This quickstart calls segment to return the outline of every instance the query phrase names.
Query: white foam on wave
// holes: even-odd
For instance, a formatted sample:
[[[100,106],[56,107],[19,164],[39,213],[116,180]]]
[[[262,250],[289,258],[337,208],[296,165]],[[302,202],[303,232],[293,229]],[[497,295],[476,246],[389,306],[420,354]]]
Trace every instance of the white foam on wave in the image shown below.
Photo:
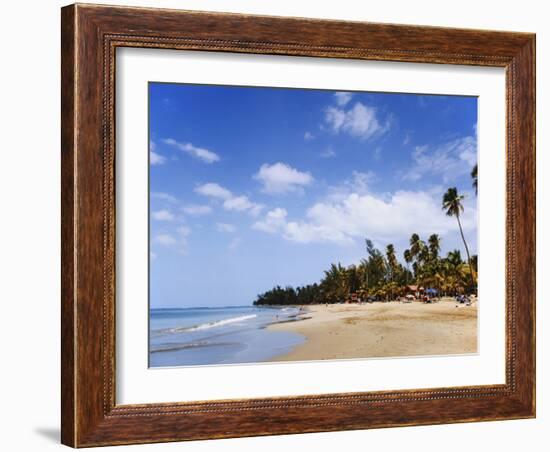
[[[257,317],[256,313],[250,315],[246,315],[222,320],[201,324],[187,329],[187,331],[195,331],[213,328],[225,325],[232,323],[248,320]]]
[[[165,331],[167,332],[173,333],[188,332],[197,331],[214,328],[237,322],[241,322],[257,317],[257,314],[249,314],[251,315],[246,315],[215,321],[201,324],[190,327],[184,327],[172,328]]]

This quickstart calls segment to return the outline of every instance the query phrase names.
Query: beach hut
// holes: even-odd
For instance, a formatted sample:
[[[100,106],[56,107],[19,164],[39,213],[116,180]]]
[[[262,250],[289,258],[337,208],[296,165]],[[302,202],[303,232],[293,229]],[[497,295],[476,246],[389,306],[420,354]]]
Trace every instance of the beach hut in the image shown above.
[[[407,295],[411,295],[416,299],[420,299],[421,295],[424,293],[424,289],[422,286],[414,285],[407,285],[405,288],[405,294]]]

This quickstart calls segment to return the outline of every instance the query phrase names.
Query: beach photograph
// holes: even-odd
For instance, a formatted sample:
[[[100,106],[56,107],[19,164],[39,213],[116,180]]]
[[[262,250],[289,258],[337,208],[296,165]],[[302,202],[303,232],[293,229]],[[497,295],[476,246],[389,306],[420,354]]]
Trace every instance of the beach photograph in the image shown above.
[[[251,364],[331,360],[463,355],[478,353],[478,182],[477,146],[478,98],[471,96],[167,83],[149,82],[149,106],[149,368]]]

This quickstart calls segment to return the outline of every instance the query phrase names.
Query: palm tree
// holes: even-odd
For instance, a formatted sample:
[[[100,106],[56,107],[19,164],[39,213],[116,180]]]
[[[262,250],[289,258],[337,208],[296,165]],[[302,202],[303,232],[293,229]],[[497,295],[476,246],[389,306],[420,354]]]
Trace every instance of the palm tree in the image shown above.
[[[385,278],[386,266],[384,257],[380,251],[376,248],[371,240],[367,239],[365,240],[368,257],[366,261],[367,279],[366,281],[369,288],[374,288],[381,284]]]
[[[391,274],[391,278],[393,281],[393,277],[396,270],[398,266],[398,262],[395,253],[395,249],[393,244],[388,244],[386,248],[386,257],[389,268]]]
[[[471,172],[472,181],[472,185],[475,190],[476,196],[478,193],[478,165],[476,164],[473,168]]]
[[[344,301],[349,294],[349,283],[346,269],[339,263],[337,264],[331,264],[330,269],[325,271],[325,276],[322,282],[324,291],[328,299],[332,302],[337,302]]]
[[[414,232],[411,236],[409,243],[410,243],[410,250],[411,256],[413,259],[419,254],[423,247],[423,243],[418,234]]]
[[[444,290],[456,293],[461,285],[463,280],[464,272],[462,271],[464,264],[461,255],[460,250],[455,250],[448,252],[447,257],[443,261],[444,283],[443,281]]]
[[[457,220],[460,232],[465,248],[468,259],[468,263],[470,267],[470,273],[472,288],[476,287],[475,285],[472,267],[469,250],[463,233],[462,226],[460,220],[460,213],[464,211],[462,203],[464,196],[459,194],[456,187],[450,187],[447,191],[443,196],[442,203],[442,209],[446,211],[446,215],[451,216],[455,216]]]
[[[460,250],[452,250],[454,251],[449,251],[447,255],[446,260],[453,268],[457,268],[458,267],[463,263],[461,255]]]
[[[412,255],[410,249],[406,249],[404,252],[403,256],[407,266],[407,281],[409,276],[410,270],[410,264],[412,261],[413,260]]]
[[[393,244],[388,244],[386,248],[386,259],[388,266],[390,281],[392,284],[394,281],[395,275],[397,271],[398,267],[398,262],[395,253],[395,249]],[[390,288],[390,298],[393,299],[393,284]]]
[[[440,243],[441,239],[438,234],[432,234],[428,239],[428,243],[430,254],[430,259],[435,260],[438,258],[440,249]]]

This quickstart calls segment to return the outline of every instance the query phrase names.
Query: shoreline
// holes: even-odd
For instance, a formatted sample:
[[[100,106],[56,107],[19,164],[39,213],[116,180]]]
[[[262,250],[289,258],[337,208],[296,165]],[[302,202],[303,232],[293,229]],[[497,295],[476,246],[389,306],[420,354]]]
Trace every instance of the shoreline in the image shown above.
[[[365,304],[340,304],[296,306],[305,310],[297,315],[295,319],[269,324],[266,329],[273,331],[284,331],[297,333],[305,337],[305,342],[297,346],[287,353],[274,357],[266,362],[293,361],[303,361],[329,359],[372,358],[410,356],[469,354],[477,352],[477,302],[469,306],[460,305],[451,298],[445,298],[433,304],[392,302]]]

